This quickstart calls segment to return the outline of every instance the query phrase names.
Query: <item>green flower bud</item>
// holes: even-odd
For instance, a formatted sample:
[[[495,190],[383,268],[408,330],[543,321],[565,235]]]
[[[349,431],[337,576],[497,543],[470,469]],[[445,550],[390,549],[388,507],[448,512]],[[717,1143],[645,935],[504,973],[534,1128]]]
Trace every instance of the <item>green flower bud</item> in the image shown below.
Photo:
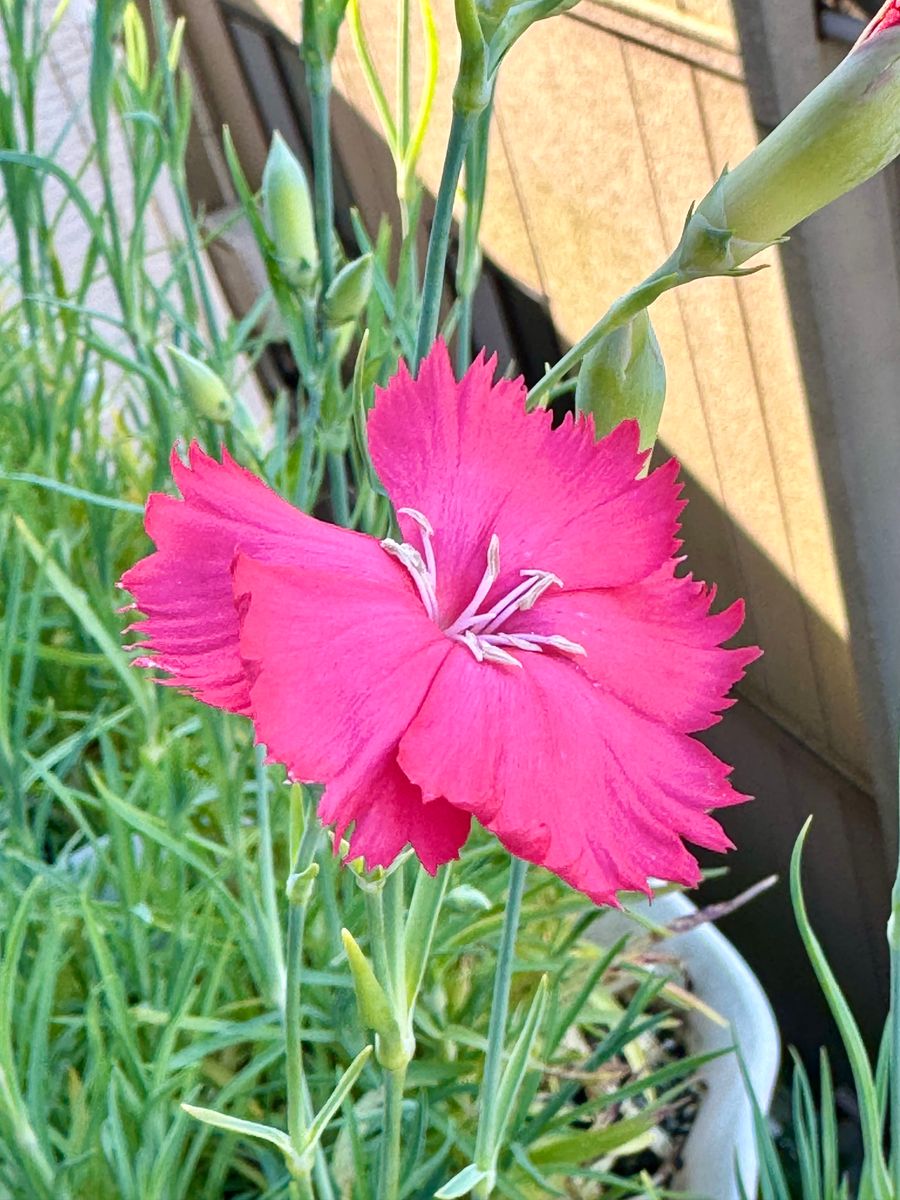
[[[631,321],[608,334],[585,357],[578,375],[575,397],[577,411],[593,414],[597,436],[605,435],[625,419],[638,419],[641,450],[654,445],[666,394],[666,374],[663,358],[647,310],[641,310]]]
[[[371,292],[374,276],[374,260],[372,254],[367,253],[355,260],[346,264],[337,274],[329,287],[324,299],[324,314],[326,322],[333,327],[356,320],[364,310]]]
[[[287,278],[298,283],[305,284],[311,281],[318,267],[319,258],[315,232],[315,221],[309,187],[303,167],[277,131],[273,136],[263,175],[262,191],[265,216],[280,264]]]
[[[478,9],[475,0],[454,0],[456,21],[461,43],[460,65],[453,95],[453,103],[455,111],[468,116],[476,115],[484,110],[491,101],[491,75],[488,59],[488,47],[480,22]]]
[[[456,21],[461,41],[460,66],[453,97],[455,111],[468,115],[476,115],[484,110],[490,102],[496,73],[502,60],[515,41],[534,23],[566,11],[579,0],[454,0]]]
[[[408,1045],[401,1032],[399,1023],[391,1008],[387,995],[376,977],[373,969],[358,944],[348,930],[342,929],[341,934],[352,975],[361,1023],[376,1033],[376,1058],[380,1064],[390,1070],[396,1070],[406,1066],[412,1057],[413,1049]]]
[[[201,361],[175,346],[169,346],[168,352],[180,385],[192,407],[202,416],[221,423],[229,422],[234,416],[234,398],[220,377]]]
[[[883,24],[857,43],[842,63],[799,104],[734,170],[725,172],[688,218],[680,246],[673,257],[679,269],[689,277],[731,273],[762,248],[777,242],[802,220],[873,176],[900,153],[900,28]]]
[[[150,65],[149,52],[146,32],[140,12],[133,0],[129,0],[123,12],[123,29],[125,48],[125,61],[127,74],[139,91],[145,92],[149,83]]]

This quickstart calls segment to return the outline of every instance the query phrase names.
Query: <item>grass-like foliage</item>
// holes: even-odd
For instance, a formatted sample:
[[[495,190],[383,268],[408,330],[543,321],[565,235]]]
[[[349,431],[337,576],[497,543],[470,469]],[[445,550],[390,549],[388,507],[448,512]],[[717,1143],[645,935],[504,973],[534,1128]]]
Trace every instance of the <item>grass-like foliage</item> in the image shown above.
[[[791,1095],[793,1151],[783,1155],[774,1134],[754,1100],[754,1116],[760,1160],[760,1200],[895,1200],[900,1179],[900,1113],[896,1101],[900,1028],[897,989],[898,970],[896,916],[900,882],[894,888],[894,907],[888,932],[891,949],[892,1003],[876,1063],[871,1061],[855,1018],[811,924],[804,899],[801,872],[803,852],[811,821],[807,822],[796,842],[791,861],[790,884],[796,922],[805,948],[840,1035],[852,1074],[861,1138],[861,1156],[851,1172],[842,1157],[838,1134],[837,1106],[828,1052],[821,1050],[817,1097],[804,1064],[795,1053]]]

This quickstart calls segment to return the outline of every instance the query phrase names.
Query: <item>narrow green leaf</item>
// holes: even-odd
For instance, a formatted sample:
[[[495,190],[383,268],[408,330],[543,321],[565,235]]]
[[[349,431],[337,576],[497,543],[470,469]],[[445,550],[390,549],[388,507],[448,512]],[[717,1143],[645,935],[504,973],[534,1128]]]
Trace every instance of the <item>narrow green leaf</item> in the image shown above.
[[[336,1112],[341,1106],[372,1055],[373,1046],[366,1046],[354,1059],[342,1076],[332,1093],[324,1103],[311,1124],[303,1142],[302,1153],[310,1151],[316,1147]]]
[[[859,1107],[866,1163],[871,1169],[875,1200],[891,1200],[891,1186],[883,1148],[879,1100],[871,1066],[859,1028],[809,920],[803,892],[801,875],[803,847],[813,818],[809,818],[798,836],[791,858],[790,873],[791,894],[797,925],[811,964],[840,1033],[851,1066]]]
[[[46,547],[42,545],[22,518],[17,516],[14,521],[23,542],[36,564],[43,564],[48,583],[58,596],[70,609],[85,631],[101,648],[112,670],[116,673],[145,719],[150,715],[146,686],[133,669],[121,647],[94,611],[84,591],[70,579],[56,561],[47,555]]]
[[[548,977],[544,974],[540,980],[523,1026],[516,1040],[501,1078],[496,1103],[490,1107],[496,1127],[491,1132],[491,1147],[494,1154],[498,1151],[509,1128],[519,1090],[527,1070],[532,1049],[546,1009],[548,989]]]
[[[406,993],[408,1010],[413,1011],[423,981],[439,916],[449,880],[449,867],[443,866],[432,876],[422,868],[418,870],[404,930]]]
[[[294,1161],[296,1157],[288,1135],[275,1127],[221,1113],[214,1110],[182,1102],[181,1108],[189,1115],[209,1125],[229,1132],[264,1141],[277,1147],[289,1162]]]
[[[454,1200],[467,1195],[488,1176],[488,1172],[478,1167],[474,1164],[469,1164],[450,1180],[434,1193],[435,1200]]]
[[[553,1168],[557,1172],[588,1162],[615,1151],[643,1133],[652,1129],[657,1123],[657,1110],[655,1105],[632,1117],[625,1118],[601,1129],[580,1131],[549,1138],[529,1150],[530,1158],[536,1167]]]
[[[143,1087],[146,1083],[146,1073],[136,1038],[134,1024],[130,1018],[123,979],[94,914],[91,903],[86,896],[82,896],[82,911],[86,933],[98,968],[112,1028],[125,1060],[129,1064],[135,1080]]]

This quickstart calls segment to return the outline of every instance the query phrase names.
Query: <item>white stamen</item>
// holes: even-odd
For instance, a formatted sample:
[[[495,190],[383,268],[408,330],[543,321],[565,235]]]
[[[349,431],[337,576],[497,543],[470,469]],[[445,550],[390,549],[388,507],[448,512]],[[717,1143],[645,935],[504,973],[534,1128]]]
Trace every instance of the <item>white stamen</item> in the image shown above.
[[[419,527],[422,533],[422,537],[426,566],[433,583],[436,588],[436,567],[432,539],[434,535],[434,529],[426,517],[416,509],[408,508],[400,508],[398,512],[409,516]]]
[[[478,662],[482,662],[484,658],[484,654],[481,642],[471,631],[467,631],[461,636],[461,641],[467,645]]]
[[[551,573],[530,570],[521,572],[528,578],[496,605],[484,618],[484,632],[495,632],[515,611],[531,609],[542,594],[552,586],[563,586],[561,578]]]
[[[540,647],[525,639],[528,635],[522,635],[498,633],[492,634],[483,634],[479,635],[479,639],[484,643],[496,645],[509,645],[517,649],[525,651],[539,651]]]
[[[563,586],[562,580],[551,572],[534,569],[521,570],[522,580],[486,612],[480,614],[478,608],[486,599],[500,575],[500,541],[494,533],[488,543],[486,569],[470,602],[450,626],[444,629],[446,636],[466,646],[479,663],[490,662],[522,669],[522,662],[503,647],[507,646],[522,652],[541,652],[544,647],[575,655],[586,655],[583,646],[561,635],[545,635],[520,632],[502,632],[502,625],[517,612],[530,610],[551,586]],[[439,624],[436,563],[432,541],[435,531],[426,517],[416,509],[404,508],[398,511],[410,517],[421,530],[424,556],[412,545],[387,538],[380,543],[386,552],[398,559],[410,574],[430,618]]]
[[[494,533],[490,539],[487,554],[487,565],[481,580],[471,601],[446,632],[448,636],[453,637],[461,633],[478,620],[476,615],[479,606],[488,594],[499,576],[500,563],[499,550],[499,537]]]
[[[413,520],[429,538],[433,538],[434,534],[434,529],[427,517],[418,510],[408,507],[398,509],[398,513],[410,516]]]
[[[379,543],[387,553],[399,560],[409,573],[418,591],[426,611],[431,619],[436,621],[438,616],[438,608],[435,587],[435,581],[417,549],[407,543],[399,543],[389,537]]]
[[[511,654],[496,645],[482,642],[481,645],[483,660],[514,666],[521,669],[523,664]]]
[[[568,653],[587,657],[587,652],[584,646],[560,635],[553,635],[547,638],[547,644]]]

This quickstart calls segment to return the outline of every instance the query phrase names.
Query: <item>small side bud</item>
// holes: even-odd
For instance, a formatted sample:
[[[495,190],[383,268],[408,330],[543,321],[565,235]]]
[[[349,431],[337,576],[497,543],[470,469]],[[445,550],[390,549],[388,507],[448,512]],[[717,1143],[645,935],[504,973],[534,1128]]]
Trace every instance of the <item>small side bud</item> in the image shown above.
[[[332,326],[339,326],[356,320],[364,311],[371,292],[374,276],[374,260],[372,255],[367,253],[355,260],[346,264],[334,278],[324,298],[324,316],[327,323]]]
[[[234,414],[234,398],[220,377],[212,369],[196,358],[175,346],[169,346],[168,352],[180,386],[190,404],[200,415],[214,421],[222,423],[230,421]]]
[[[286,893],[289,903],[293,905],[304,905],[309,901],[319,870],[318,863],[312,863],[300,872],[292,872],[287,879],[286,888]]]
[[[262,189],[265,216],[278,258],[285,276],[292,281],[304,285],[310,283],[318,268],[319,258],[315,232],[315,220],[308,182],[303,168],[280,134],[275,132],[263,174]]]
[[[128,1],[123,12],[123,29],[125,48],[125,61],[127,74],[137,89],[142,93],[146,91],[149,82],[150,62],[146,30],[138,7],[132,0]]]
[[[597,437],[607,434],[625,419],[637,419],[640,427],[640,448],[647,449],[654,445],[666,394],[666,373],[662,354],[647,311],[642,309],[629,323],[611,332],[585,357],[578,376],[575,397],[578,412],[593,415]]]
[[[388,1070],[397,1070],[407,1065],[412,1056],[412,1050],[405,1042],[387,995],[378,980],[370,963],[349,931],[343,928],[341,935],[353,979],[360,1019],[365,1027],[374,1031],[376,1035],[376,1060]]]
[[[535,23],[564,12],[573,7],[577,0],[454,0],[456,19],[461,41],[460,69],[453,97],[456,112],[476,116],[489,104],[499,66],[512,45]]]

